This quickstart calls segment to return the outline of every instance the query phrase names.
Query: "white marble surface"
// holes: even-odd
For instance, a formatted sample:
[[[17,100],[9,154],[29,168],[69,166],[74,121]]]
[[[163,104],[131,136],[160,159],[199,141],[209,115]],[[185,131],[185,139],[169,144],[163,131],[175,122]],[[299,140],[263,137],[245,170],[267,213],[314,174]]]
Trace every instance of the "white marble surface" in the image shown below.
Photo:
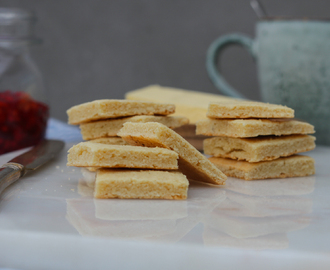
[[[92,197],[93,190],[90,186],[94,175],[80,169],[66,166],[66,152],[36,172],[28,175],[7,189],[2,195],[0,201],[0,268],[29,269],[167,269],[171,268],[210,269],[256,269],[330,269],[330,147],[319,147],[308,154],[316,159],[316,175],[311,177],[250,181],[229,178],[225,187],[191,184],[187,201],[140,200],[97,200]],[[0,165],[13,157],[16,153],[0,156]]]

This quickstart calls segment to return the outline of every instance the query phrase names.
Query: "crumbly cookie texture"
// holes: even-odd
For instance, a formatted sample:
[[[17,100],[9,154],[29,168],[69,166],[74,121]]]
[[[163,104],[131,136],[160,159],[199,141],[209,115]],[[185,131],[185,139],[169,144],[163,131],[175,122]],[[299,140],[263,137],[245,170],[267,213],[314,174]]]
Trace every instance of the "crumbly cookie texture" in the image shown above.
[[[107,137],[90,140],[89,142],[98,143],[113,145],[130,145],[120,137],[115,137],[115,136],[113,137]],[[86,169],[92,172],[94,172],[98,170],[100,168],[98,167],[86,167]]]
[[[109,145],[97,143],[86,142],[82,142],[69,149],[68,160],[67,166],[86,167],[95,167],[118,168],[140,168],[157,169],[174,170],[178,169],[178,154],[171,150],[160,148],[149,148],[126,145]]]
[[[116,118],[128,116],[141,115],[167,115],[175,112],[175,104],[160,103],[140,101],[118,100],[104,99],[85,103],[75,106],[67,110],[69,124],[75,125],[92,121],[110,118]]]
[[[215,137],[204,140],[204,153],[215,157],[232,158],[230,159],[244,160],[250,162],[256,162],[276,159],[280,157],[289,156],[298,153],[309,151],[315,148],[315,137],[307,135],[290,135],[286,136],[265,136],[253,138],[245,138],[219,137]]]
[[[147,123],[133,123],[127,122],[122,129],[118,133],[124,140],[133,145],[137,145],[151,147],[161,147],[173,150],[179,154],[179,169],[190,179],[201,182],[205,182],[218,185],[225,184],[226,176],[218,169],[203,155],[177,133],[162,124],[153,122]]]
[[[101,169],[97,171],[94,194],[94,198],[114,198],[133,199],[137,198],[142,199],[186,199],[189,183],[185,175],[177,171],[162,171],[140,170],[105,169]]]
[[[314,126],[308,123],[296,120],[276,119],[273,120],[267,119],[206,119],[197,122],[196,127],[196,134],[200,135],[215,136],[240,137],[255,137],[263,135],[274,135],[278,136],[282,135],[301,134],[314,134]]]
[[[117,136],[117,134],[122,127],[124,123],[129,122],[139,122],[143,123],[148,122],[156,122],[161,123],[167,126],[172,129],[185,125],[189,123],[189,119],[185,117],[181,116],[132,116],[134,117],[129,117],[118,119],[111,119],[101,121],[97,121],[88,123],[84,123],[80,125],[81,133],[84,140],[89,140],[97,138],[113,136]]]
[[[125,97],[129,100],[137,100],[157,102],[173,103],[176,107],[175,115],[179,115],[184,116],[188,118],[193,125],[197,121],[206,118],[207,109],[210,102],[225,102],[232,103],[240,100],[225,96],[214,94],[207,93],[203,92],[193,91],[168,87],[157,85],[152,85],[126,93]]]
[[[212,118],[294,118],[294,110],[285,106],[265,103],[260,102],[240,101],[242,102],[235,102],[231,103],[225,102],[210,102],[207,113],[207,117]]]
[[[277,178],[298,177],[311,175],[315,173],[314,159],[310,157],[306,156],[298,155],[292,155],[294,156],[284,157],[270,161],[264,161],[255,163],[251,163],[246,161],[238,161],[230,159],[214,157],[208,159],[228,176],[239,178],[247,180],[253,180],[262,179]]]
[[[96,143],[100,143],[112,145],[129,145],[128,143],[124,141],[121,137],[114,136],[112,137],[107,137],[95,139],[88,141],[91,142]]]

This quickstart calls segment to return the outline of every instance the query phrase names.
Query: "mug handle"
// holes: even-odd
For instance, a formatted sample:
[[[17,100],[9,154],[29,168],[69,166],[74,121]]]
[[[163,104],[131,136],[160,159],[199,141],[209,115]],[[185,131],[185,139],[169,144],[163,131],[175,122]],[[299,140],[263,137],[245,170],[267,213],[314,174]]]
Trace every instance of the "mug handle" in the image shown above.
[[[224,48],[230,45],[237,44],[242,46],[247,49],[254,59],[256,56],[253,50],[253,40],[249,37],[242,34],[230,34],[228,35],[222,36],[215,40],[210,46],[207,52],[206,63],[206,67],[209,77],[218,90],[224,94],[235,98],[247,99],[245,97],[232,87],[228,84],[224,78],[218,70],[217,66],[218,62],[218,57]]]

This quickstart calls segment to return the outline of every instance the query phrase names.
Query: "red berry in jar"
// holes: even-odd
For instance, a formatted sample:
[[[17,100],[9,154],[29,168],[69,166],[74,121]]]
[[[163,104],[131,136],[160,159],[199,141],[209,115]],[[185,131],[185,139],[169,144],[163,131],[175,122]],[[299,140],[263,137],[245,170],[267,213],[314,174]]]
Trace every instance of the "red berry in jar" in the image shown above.
[[[27,93],[21,92],[3,91],[5,92],[0,92],[0,154],[2,154],[37,144],[39,142],[44,138],[47,124],[47,120],[49,116],[49,109],[47,105],[37,101],[30,97]]]

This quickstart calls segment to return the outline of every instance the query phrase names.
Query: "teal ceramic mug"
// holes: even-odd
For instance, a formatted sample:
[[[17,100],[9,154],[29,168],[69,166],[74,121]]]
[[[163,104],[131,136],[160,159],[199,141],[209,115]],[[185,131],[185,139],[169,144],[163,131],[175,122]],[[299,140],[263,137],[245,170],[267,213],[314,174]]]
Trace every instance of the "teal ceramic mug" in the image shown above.
[[[330,145],[330,22],[326,21],[290,20],[262,20],[257,23],[255,40],[241,34],[231,34],[222,36],[213,42],[209,48],[206,62],[208,75],[216,87],[225,95],[240,98],[245,98],[229,85],[217,69],[217,62],[222,51],[229,45],[238,44],[246,48],[251,55],[256,59],[258,72],[258,76],[262,99],[266,102],[285,105],[294,109],[296,118],[304,120],[314,125],[316,130],[317,144]]]

